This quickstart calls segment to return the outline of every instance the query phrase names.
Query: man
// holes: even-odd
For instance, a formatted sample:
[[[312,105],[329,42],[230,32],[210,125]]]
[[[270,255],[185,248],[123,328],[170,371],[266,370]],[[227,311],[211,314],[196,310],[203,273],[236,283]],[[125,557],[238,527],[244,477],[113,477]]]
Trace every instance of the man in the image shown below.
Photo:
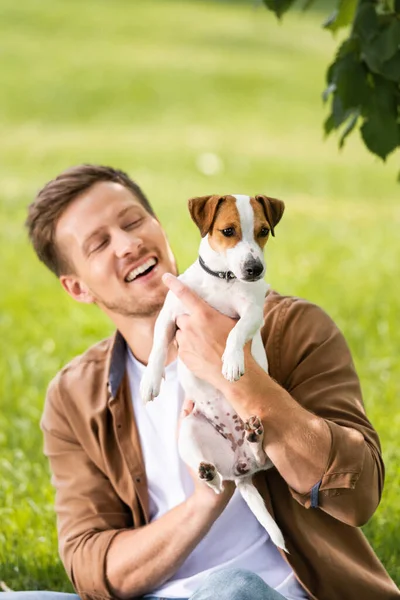
[[[76,358],[59,373],[49,386],[42,422],[45,444],[55,484],[60,554],[71,581],[82,599],[139,597],[244,600],[250,599],[385,600],[400,598],[400,594],[358,528],[370,518],[380,501],[384,472],[378,437],[365,414],[358,380],[344,338],[324,312],[309,303],[272,292],[266,296],[263,336],[270,366],[269,375],[261,370],[246,350],[246,373],[237,383],[229,383],[221,376],[221,356],[233,321],[215,311],[176,279],[177,267],[164,232],[141,189],[125,174],[111,168],[85,165],[71,168],[46,185],[29,208],[28,224],[30,238],[40,259],[56,274],[67,293],[79,302],[96,304],[113,321],[118,333]],[[187,470],[176,453],[176,435],[183,398],[176,376],[177,353],[191,371],[220,389],[243,420],[256,413],[262,419],[265,431],[265,450],[276,467],[253,478],[284,536],[289,553],[279,552],[230,483],[219,497]],[[164,385],[158,400],[145,410],[137,393],[152,344],[154,323],[169,287],[186,306],[190,315],[178,321],[177,345],[170,349]]]

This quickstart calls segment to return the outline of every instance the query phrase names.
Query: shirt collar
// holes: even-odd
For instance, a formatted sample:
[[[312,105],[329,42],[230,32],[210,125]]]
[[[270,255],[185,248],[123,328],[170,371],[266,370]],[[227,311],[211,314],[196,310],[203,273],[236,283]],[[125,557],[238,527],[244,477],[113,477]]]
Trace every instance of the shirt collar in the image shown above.
[[[125,373],[126,365],[126,359],[127,345],[125,340],[119,331],[116,331],[113,337],[107,370],[108,376],[108,386],[112,397],[115,398]]]

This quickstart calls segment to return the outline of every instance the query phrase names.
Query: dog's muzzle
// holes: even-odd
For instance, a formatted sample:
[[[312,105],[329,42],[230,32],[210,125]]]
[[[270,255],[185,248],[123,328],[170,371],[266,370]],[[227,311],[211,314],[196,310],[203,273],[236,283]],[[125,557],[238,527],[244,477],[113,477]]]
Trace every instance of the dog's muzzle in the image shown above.
[[[262,262],[258,259],[247,260],[243,265],[242,270],[242,280],[250,282],[256,281],[262,277],[264,272],[264,266]]]

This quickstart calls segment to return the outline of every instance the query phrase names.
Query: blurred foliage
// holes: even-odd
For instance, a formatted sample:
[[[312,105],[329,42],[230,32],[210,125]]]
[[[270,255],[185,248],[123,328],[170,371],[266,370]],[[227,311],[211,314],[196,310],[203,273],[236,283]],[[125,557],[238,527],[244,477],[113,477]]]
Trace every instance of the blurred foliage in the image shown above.
[[[348,135],[358,126],[364,143],[370,151],[385,160],[390,153],[400,146],[400,0],[337,0],[337,8],[325,22],[324,27],[335,33],[341,28],[350,26],[350,34],[340,46],[333,61],[327,72],[327,87],[323,95],[325,102],[331,96],[331,111],[324,125],[326,135],[335,130],[341,130],[339,146],[342,147]],[[264,0],[265,5],[280,18],[293,4],[295,0]],[[303,8],[309,8],[314,0],[308,0]]]

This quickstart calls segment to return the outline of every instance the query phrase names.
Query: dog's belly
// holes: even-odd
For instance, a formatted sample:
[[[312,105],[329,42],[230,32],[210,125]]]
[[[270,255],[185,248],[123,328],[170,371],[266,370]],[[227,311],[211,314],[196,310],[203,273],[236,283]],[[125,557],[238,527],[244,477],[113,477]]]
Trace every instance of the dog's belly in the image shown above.
[[[178,360],[178,374],[186,396],[194,401],[195,405],[193,413],[194,418],[191,443],[202,445],[202,456],[214,464],[224,479],[233,480],[255,472],[265,466],[258,463],[250,447],[250,443],[246,438],[246,430],[242,420],[222,394],[212,386],[203,380],[197,378],[188,370],[182,362]],[[216,435],[220,440],[216,440]]]

